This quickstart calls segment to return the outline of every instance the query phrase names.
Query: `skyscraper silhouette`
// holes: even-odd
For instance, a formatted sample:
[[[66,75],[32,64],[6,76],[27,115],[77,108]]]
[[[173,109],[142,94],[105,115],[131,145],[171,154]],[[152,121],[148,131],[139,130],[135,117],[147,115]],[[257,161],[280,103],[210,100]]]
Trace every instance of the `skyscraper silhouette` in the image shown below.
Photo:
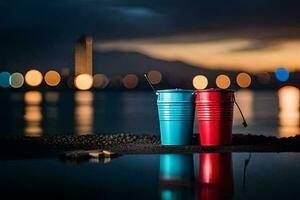
[[[75,56],[74,54],[75,60],[75,76],[77,76],[80,74],[87,74],[92,75],[93,71],[92,63],[93,55],[93,49],[92,44],[93,46],[93,40],[91,36],[82,36],[76,41],[75,48]]]

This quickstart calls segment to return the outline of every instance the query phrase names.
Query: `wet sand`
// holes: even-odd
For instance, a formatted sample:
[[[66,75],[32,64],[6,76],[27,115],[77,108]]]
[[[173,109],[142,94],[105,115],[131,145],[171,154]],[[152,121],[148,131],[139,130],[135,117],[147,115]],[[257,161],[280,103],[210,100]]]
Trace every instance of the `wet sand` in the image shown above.
[[[300,135],[293,137],[285,138],[267,137],[265,136],[233,134],[233,141],[231,146],[225,146],[203,147],[199,146],[199,140],[198,135],[194,135],[193,141],[193,145],[181,146],[168,146],[160,145],[160,137],[151,135],[116,134],[112,135],[96,135],[74,136],[61,136],[27,137],[23,136],[13,137],[0,137],[0,159],[14,159],[33,158],[54,157],[66,151],[81,150],[106,149],[122,154],[144,154],[167,153],[186,153],[209,152],[300,152]]]

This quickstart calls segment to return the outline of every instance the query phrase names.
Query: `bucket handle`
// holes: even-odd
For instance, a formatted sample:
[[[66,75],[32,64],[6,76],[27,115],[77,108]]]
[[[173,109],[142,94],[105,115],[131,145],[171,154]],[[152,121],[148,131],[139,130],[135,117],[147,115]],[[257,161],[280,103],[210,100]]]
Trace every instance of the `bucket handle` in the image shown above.
[[[235,95],[233,95],[234,102],[236,105],[242,117],[243,121],[243,123],[242,123],[244,127],[247,127],[248,125],[244,116],[241,110],[241,109],[238,104],[235,98]]]
[[[144,76],[148,83],[152,89],[155,95],[156,94],[157,96],[157,92],[156,89],[155,89],[147,75],[148,74],[144,74]]]

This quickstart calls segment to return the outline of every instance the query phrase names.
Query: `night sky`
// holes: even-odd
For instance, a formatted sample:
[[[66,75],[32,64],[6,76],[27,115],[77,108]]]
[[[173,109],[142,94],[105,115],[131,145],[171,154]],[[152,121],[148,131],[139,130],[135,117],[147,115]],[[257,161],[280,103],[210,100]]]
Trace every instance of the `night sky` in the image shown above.
[[[28,0],[11,0],[0,2],[0,12],[1,22],[0,31],[1,39],[0,70],[16,70],[23,71],[29,67],[34,66],[42,70],[50,67],[57,68],[72,65],[73,43],[81,34],[89,34],[93,36],[96,44],[103,44],[118,41],[135,41],[154,38],[156,41],[165,42],[173,38],[178,43],[209,41],[215,42],[233,39],[251,39],[252,43],[236,49],[240,52],[260,51],[265,48],[274,48],[283,41],[298,41],[300,37],[300,2],[292,0],[261,0],[243,1],[239,0],[223,1],[209,0],[211,1],[191,0],[185,1],[177,0],[63,0],[40,1]],[[163,58],[171,55],[156,55],[156,57]],[[142,51],[147,53],[148,49]]]

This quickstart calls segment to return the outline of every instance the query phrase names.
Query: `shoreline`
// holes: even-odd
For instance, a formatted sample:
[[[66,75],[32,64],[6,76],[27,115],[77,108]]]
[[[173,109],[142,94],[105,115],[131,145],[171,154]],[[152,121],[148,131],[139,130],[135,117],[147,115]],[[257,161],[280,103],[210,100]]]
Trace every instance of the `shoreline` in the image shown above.
[[[0,160],[36,158],[56,157],[60,154],[67,151],[86,150],[96,150],[94,149],[109,150],[121,154],[148,154],[171,153],[192,153],[215,152],[300,152],[300,135],[287,138],[278,138],[271,136],[251,135],[233,134],[232,142],[232,146],[221,146],[203,147],[199,145],[199,135],[193,135],[193,144],[184,146],[170,146],[160,145],[160,137],[153,135],[143,135],[125,134],[104,135],[93,135],[75,136],[61,135],[37,137],[15,136],[4,136],[0,137]]]

